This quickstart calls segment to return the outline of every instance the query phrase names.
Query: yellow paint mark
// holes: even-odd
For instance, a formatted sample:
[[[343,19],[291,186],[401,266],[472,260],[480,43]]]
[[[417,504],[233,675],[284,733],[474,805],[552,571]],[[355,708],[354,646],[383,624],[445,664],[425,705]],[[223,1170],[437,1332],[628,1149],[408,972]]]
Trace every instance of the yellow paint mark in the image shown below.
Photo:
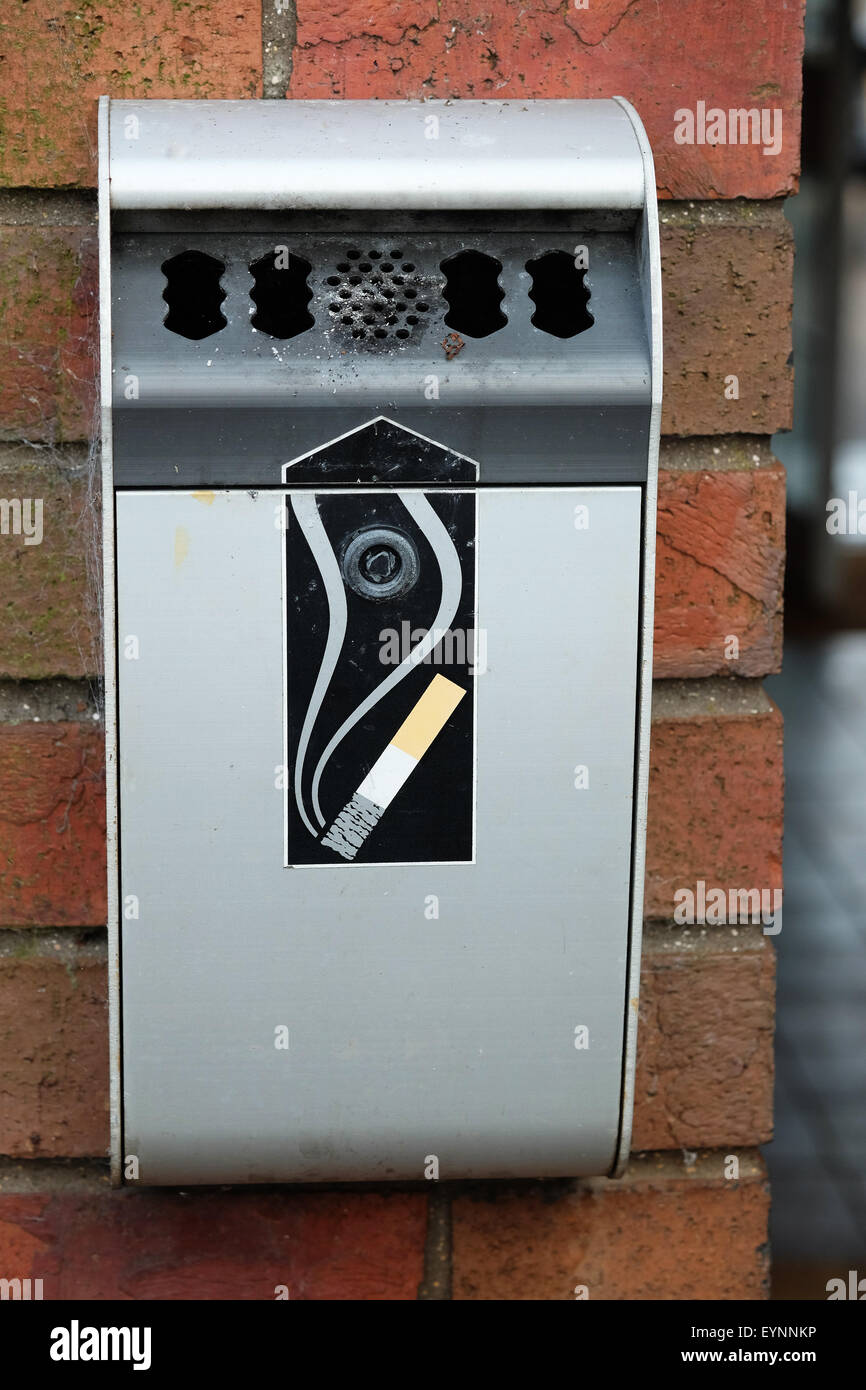
[[[175,529],[174,542],[174,563],[175,569],[181,568],[189,552],[189,546],[190,540],[188,530],[184,527],[178,525]]]
[[[437,674],[391,740],[391,744],[418,760],[423,756],[465,694],[465,690],[441,675]]]
[[[192,493],[193,499],[209,506],[213,504],[216,495],[214,491],[208,490],[200,490]]]

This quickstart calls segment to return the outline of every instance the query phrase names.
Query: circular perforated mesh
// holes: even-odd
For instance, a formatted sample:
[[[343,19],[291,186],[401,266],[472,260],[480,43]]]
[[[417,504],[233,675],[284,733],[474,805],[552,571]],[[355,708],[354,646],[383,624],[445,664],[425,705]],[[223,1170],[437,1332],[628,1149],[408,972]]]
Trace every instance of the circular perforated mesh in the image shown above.
[[[333,322],[354,338],[374,344],[391,340],[404,341],[409,339],[430,311],[424,283],[411,259],[405,257],[401,248],[364,251],[352,246],[325,281],[332,296],[329,307]]]

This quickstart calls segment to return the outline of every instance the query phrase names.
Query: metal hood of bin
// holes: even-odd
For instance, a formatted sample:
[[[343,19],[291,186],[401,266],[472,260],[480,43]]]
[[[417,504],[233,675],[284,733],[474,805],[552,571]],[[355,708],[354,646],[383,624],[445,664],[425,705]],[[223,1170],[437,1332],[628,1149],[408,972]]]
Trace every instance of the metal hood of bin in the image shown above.
[[[644,482],[652,411],[662,390],[653,340],[659,309],[652,161],[642,128],[628,103],[618,98],[594,101],[464,102],[105,102],[103,116],[108,176],[102,194],[111,222],[114,468],[117,486],[275,485],[285,462],[384,413],[479,460],[481,482],[515,482],[531,457],[537,481]]]

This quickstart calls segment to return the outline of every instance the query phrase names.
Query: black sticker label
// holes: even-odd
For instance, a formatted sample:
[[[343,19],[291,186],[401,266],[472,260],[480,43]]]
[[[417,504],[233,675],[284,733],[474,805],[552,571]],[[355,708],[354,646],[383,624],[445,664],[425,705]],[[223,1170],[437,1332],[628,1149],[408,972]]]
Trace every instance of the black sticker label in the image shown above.
[[[446,487],[357,491],[297,489],[286,496],[286,718],[288,757],[286,772],[287,864],[297,866],[321,864],[465,862],[473,859],[474,733],[474,680],[482,671],[487,648],[475,626],[476,500],[474,491]]]

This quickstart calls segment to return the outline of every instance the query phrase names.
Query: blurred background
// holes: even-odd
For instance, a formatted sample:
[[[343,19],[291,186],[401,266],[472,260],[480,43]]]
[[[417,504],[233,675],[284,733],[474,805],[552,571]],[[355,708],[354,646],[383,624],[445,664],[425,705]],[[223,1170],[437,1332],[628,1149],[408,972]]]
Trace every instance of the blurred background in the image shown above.
[[[775,1141],[765,1149],[773,1191],[771,1230],[773,1298],[826,1298],[826,1281],[855,1269],[866,1279],[866,687],[866,0],[807,0],[802,183],[800,195],[786,205],[796,238],[794,311],[795,407],[793,431],[775,436],[773,448],[788,470],[788,549],[784,670],[765,684],[784,714],[786,726],[785,894],[782,932],[777,939],[779,972]]]

